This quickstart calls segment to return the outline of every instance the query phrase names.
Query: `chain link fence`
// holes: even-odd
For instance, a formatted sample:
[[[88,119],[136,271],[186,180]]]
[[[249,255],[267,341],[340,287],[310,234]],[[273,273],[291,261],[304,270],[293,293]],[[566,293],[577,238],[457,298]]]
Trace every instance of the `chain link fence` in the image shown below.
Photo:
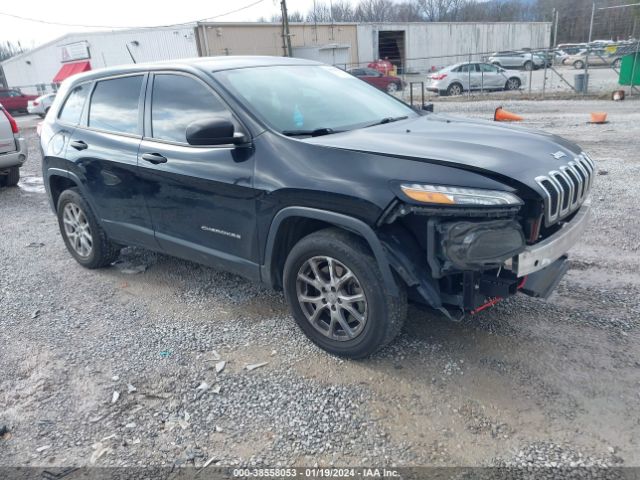
[[[624,42],[583,45],[561,45],[555,48],[526,48],[506,52],[472,52],[464,54],[401,59],[397,58],[377,59],[367,62],[335,65],[376,86],[409,101],[418,102],[436,97],[451,99],[469,97],[528,98],[575,98],[587,95],[609,97],[622,90],[625,96],[640,96],[640,40],[630,40]]]

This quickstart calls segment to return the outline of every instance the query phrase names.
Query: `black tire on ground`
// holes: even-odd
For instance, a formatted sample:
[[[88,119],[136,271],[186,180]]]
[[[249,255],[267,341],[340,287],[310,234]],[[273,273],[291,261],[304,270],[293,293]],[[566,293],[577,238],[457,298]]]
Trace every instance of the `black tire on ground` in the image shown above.
[[[580,60],[576,60],[573,64],[574,69],[583,69],[584,67],[584,62]]]
[[[18,184],[20,177],[20,171],[18,166],[15,166],[10,168],[5,178],[5,186],[12,187],[10,186],[15,186]]]
[[[300,240],[292,249],[285,263],[284,270],[284,293],[294,318],[301,329],[316,345],[332,354],[355,359],[367,357],[392,341],[400,331],[406,318],[407,300],[405,286],[399,281],[400,296],[394,297],[387,292],[375,259],[362,239],[352,234],[336,228],[330,228],[313,233]],[[340,263],[352,272],[359,288],[358,293],[364,293],[366,304],[363,326],[359,333],[352,338],[334,339],[318,331],[306,317],[301,302],[298,298],[298,276],[305,263],[313,257],[330,257]],[[321,307],[317,303],[315,309],[325,308],[323,315],[330,316],[333,306],[328,305]],[[336,279],[342,279],[346,273],[337,271],[338,267],[334,267]],[[322,270],[323,278],[329,278],[327,272]],[[336,323],[335,331],[339,333],[341,327]],[[317,293],[323,295],[318,288]]]
[[[462,85],[459,83],[453,83],[447,88],[447,92],[446,90],[448,96],[455,96],[460,95],[464,92]]]
[[[529,71],[533,70],[534,66],[533,67],[533,62],[529,60],[530,61],[526,61],[523,66],[524,70]]]
[[[506,81],[504,89],[507,90],[516,90],[520,88],[521,86],[521,81],[519,78],[515,77],[511,77]]]
[[[92,269],[108,266],[118,258],[121,248],[110,240],[96,218],[88,203],[79,192],[77,188],[72,188],[62,192],[58,200],[57,207],[57,212],[59,227],[66,246],[70,253],[79,264],[87,268]],[[65,229],[63,217],[64,208],[69,204],[73,204],[78,207],[81,213],[85,218],[90,230],[92,241],[90,252],[85,256],[80,255],[73,247]]]

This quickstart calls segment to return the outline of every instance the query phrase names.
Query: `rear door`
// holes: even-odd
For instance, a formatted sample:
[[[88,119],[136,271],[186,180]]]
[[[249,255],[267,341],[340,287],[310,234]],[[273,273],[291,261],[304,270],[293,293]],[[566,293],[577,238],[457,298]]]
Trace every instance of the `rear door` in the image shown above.
[[[74,173],[80,177],[86,189],[98,217],[111,238],[122,243],[145,246],[152,248],[157,247],[153,234],[151,223],[138,176],[137,157],[142,135],[142,114],[143,96],[147,74],[139,73],[102,79],[95,82],[84,117],[72,134],[66,152],[66,158],[75,164]]]
[[[472,63],[461,65],[458,69],[459,74],[459,78],[462,83],[465,90],[469,89],[476,90],[480,88],[480,76],[477,70],[477,64]]]
[[[176,256],[227,269],[249,277],[257,275],[256,209],[256,193],[253,189],[254,152],[252,148],[237,147],[231,144],[215,146],[190,146],[186,140],[186,129],[193,122],[219,117],[230,119],[234,123],[236,131],[248,133],[227,107],[223,100],[205,81],[187,72],[156,72],[150,79],[145,107],[145,132],[138,158],[141,178],[157,241],[164,251]]]

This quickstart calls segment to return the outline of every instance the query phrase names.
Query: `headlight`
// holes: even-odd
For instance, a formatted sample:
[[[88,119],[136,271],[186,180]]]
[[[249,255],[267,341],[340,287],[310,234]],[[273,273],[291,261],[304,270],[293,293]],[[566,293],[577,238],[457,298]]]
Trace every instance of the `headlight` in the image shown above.
[[[410,184],[401,184],[401,189],[404,194],[411,199],[418,202],[425,203],[447,205],[472,205],[489,206],[512,205],[522,205],[523,203],[521,199],[515,195],[508,192],[491,190],[436,185],[420,184]]]

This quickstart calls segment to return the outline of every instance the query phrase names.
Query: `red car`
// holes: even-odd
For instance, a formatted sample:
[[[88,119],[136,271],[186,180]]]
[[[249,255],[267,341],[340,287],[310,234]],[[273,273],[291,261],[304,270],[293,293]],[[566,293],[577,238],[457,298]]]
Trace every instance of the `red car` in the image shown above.
[[[374,86],[389,93],[393,93],[402,90],[404,87],[404,82],[398,77],[386,75],[372,68],[356,68],[350,70],[349,73]]]
[[[7,111],[11,113],[18,112],[27,112],[27,105],[29,100],[35,100],[39,95],[26,95],[16,89],[0,89],[0,104],[2,104]]]

